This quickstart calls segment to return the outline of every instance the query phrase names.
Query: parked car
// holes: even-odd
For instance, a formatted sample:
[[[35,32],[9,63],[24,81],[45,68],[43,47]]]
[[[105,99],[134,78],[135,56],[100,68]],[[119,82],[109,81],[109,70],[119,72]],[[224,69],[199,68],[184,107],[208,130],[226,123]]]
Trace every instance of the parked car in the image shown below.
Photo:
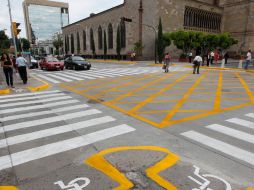
[[[40,63],[40,67],[43,71],[44,69],[48,70],[63,70],[64,68],[64,62],[60,62],[59,60],[54,57],[45,57],[47,58],[43,58]]]
[[[65,58],[64,64],[66,69],[81,70],[90,70],[91,66],[92,65],[83,58],[79,56],[72,56],[70,57],[66,59]]]
[[[29,69],[39,68],[38,67],[38,61],[34,59],[35,58],[31,56],[31,64],[29,65]]]

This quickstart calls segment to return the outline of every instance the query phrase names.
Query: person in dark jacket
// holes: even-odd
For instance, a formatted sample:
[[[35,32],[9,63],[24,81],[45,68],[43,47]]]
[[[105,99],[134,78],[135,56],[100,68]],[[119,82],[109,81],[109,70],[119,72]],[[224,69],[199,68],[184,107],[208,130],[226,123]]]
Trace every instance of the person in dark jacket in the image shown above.
[[[3,71],[5,75],[6,79],[7,86],[10,87],[10,85],[13,89],[14,88],[13,83],[13,63],[8,54],[4,53],[3,53],[1,57],[1,66],[3,67]]]

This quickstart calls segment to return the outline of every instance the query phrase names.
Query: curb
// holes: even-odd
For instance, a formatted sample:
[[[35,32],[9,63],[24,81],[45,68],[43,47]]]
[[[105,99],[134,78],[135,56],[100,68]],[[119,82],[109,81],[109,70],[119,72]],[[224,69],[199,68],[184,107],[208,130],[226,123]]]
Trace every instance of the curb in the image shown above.
[[[123,61],[109,60],[90,60],[88,59],[89,62],[96,63],[109,63],[124,64],[137,64],[137,62],[133,61],[135,62],[129,61]]]
[[[11,90],[10,92],[10,89],[3,89],[5,90],[0,90],[0,95],[10,94]]]
[[[31,77],[43,83],[44,84],[39,86],[33,87],[31,86],[27,87],[31,92],[35,92],[44,90],[50,87],[50,85],[44,81],[35,77]]]

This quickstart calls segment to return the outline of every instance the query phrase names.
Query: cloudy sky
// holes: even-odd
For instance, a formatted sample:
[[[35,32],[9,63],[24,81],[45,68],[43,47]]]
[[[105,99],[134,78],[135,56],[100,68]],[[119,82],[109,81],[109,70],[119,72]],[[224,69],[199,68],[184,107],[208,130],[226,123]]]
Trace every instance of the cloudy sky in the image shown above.
[[[68,2],[70,7],[70,21],[71,23],[77,21],[86,17],[90,15],[90,13],[97,13],[117,5],[121,4],[125,0],[55,0],[57,1],[64,2]],[[22,37],[26,37],[24,20],[22,4],[23,0],[10,0],[11,4],[13,20],[18,22],[21,23],[20,29],[21,28],[22,29],[21,36]],[[6,33],[10,36],[10,23],[8,9],[7,4],[7,0],[0,0],[0,30],[7,29]]]

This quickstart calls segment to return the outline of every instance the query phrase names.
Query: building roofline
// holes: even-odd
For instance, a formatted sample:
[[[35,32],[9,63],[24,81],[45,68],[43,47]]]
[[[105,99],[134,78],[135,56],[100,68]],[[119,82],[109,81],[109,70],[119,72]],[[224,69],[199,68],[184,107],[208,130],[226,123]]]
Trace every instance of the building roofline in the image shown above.
[[[67,3],[54,1],[44,0],[24,0],[23,3],[24,5],[25,3],[28,7],[31,3],[31,5],[40,5],[45,6],[58,7],[65,8],[69,8],[69,4]]]
[[[66,28],[70,26],[75,25],[84,21],[95,17],[100,16],[100,15],[113,10],[114,9],[116,9],[124,6],[125,4],[125,0],[122,4],[115,6],[111,8],[98,13],[93,15],[94,16],[90,16],[75,22],[64,27],[62,27],[62,29]]]

